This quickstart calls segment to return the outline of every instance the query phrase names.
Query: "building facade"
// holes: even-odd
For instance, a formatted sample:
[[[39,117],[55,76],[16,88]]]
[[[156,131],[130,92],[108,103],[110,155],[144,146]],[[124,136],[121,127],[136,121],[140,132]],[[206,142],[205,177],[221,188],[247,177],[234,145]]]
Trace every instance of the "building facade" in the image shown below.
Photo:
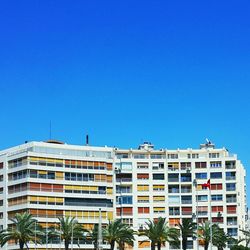
[[[155,150],[152,144],[146,143],[140,145],[138,149],[120,149],[109,147],[77,146],[60,143],[55,141],[47,142],[31,142],[15,147],[0,151],[0,227],[5,228],[10,223],[9,219],[19,212],[27,211],[33,215],[43,227],[54,226],[58,221],[58,217],[65,216],[75,217],[87,229],[92,229],[99,219],[99,209],[101,209],[102,223],[105,227],[109,220],[120,218],[136,230],[143,230],[147,221],[166,216],[169,225],[174,227],[184,218],[191,218],[200,223],[210,220],[210,214],[213,223],[217,223],[230,235],[238,239],[242,236],[240,229],[246,229],[246,206],[245,169],[235,155],[230,154],[225,148],[217,149],[210,142],[202,145],[199,149],[171,150]],[[61,249],[62,245],[58,242],[48,242],[44,245],[29,244],[31,249]],[[141,236],[137,236],[133,249],[149,249],[151,243]],[[72,247],[80,249],[93,249],[92,242],[77,242]],[[189,238],[188,249],[198,249],[202,247],[196,239]],[[201,186],[210,179],[211,191]],[[17,249],[14,244],[10,244],[4,249]],[[166,249],[170,249],[167,243]]]

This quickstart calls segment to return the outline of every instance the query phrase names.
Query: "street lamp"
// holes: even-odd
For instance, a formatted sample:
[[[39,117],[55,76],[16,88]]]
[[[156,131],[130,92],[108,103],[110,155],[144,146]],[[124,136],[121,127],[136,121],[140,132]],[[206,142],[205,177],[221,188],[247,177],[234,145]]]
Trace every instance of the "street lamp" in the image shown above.
[[[198,183],[197,185],[197,181],[195,178],[193,181],[193,186],[195,189],[195,193],[196,207],[196,211],[197,212],[193,213],[192,218],[195,219],[196,219],[196,227],[197,233],[196,231],[197,236],[196,234],[197,246],[197,250],[199,249],[199,242],[198,231],[199,227],[198,214],[198,202],[197,189]]]

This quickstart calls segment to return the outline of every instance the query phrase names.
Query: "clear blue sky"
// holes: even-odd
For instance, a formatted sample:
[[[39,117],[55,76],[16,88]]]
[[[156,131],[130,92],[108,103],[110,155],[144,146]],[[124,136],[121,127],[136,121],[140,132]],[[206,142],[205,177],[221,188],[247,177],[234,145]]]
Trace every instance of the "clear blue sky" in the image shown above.
[[[124,147],[136,147],[143,140],[150,140],[159,148],[195,148],[208,137],[219,147],[224,146],[233,152],[238,154],[247,169],[250,164],[250,104],[249,100],[250,80],[250,1],[244,1],[114,1],[39,1],[2,1],[0,8],[0,83],[1,130],[0,149],[19,144],[27,140],[44,140],[49,138],[49,123],[52,119],[52,137],[69,143],[84,144],[84,135],[89,132],[91,144]]]

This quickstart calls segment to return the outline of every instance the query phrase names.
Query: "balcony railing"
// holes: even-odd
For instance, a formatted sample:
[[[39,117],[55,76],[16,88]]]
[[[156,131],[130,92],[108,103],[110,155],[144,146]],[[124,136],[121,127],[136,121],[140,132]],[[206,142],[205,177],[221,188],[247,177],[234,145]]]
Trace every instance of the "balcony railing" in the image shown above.
[[[192,189],[186,189],[182,188],[181,191],[181,193],[191,193],[192,191]]]
[[[181,200],[181,203],[184,204],[192,204],[192,200]]]
[[[235,198],[227,198],[226,201],[228,203],[233,203],[237,202],[237,199]]]

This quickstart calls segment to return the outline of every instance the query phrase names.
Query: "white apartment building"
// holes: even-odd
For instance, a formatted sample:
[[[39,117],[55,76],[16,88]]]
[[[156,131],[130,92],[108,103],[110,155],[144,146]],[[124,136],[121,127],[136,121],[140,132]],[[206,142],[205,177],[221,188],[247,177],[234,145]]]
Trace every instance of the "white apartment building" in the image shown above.
[[[242,237],[240,229],[246,228],[246,207],[245,170],[237,156],[231,154],[224,148],[216,149],[212,143],[202,144],[199,149],[155,150],[152,144],[146,143],[140,145],[138,149],[120,149],[109,147],[102,147],[69,145],[55,141],[47,142],[29,142],[19,146],[0,151],[0,227],[6,228],[9,223],[8,219],[18,212],[29,211],[38,221],[42,226],[47,227],[55,224],[60,216],[73,216],[88,229],[92,229],[94,224],[98,224],[99,210],[100,207],[103,225],[116,218],[120,218],[136,230],[144,229],[146,221],[156,219],[160,217],[166,217],[169,225],[175,227],[182,218],[191,218],[200,223],[210,220],[210,214],[213,223],[218,223],[228,234],[238,238]],[[30,244],[30,249],[61,249],[62,245],[58,242],[47,242],[47,244],[37,246]],[[144,238],[137,236],[133,249],[150,249],[150,242]],[[93,249],[92,242],[75,242],[73,247],[79,249]],[[202,247],[196,239],[189,238],[188,249],[198,249]],[[210,179],[211,186],[211,197],[208,189],[201,186]],[[14,244],[10,244],[4,249],[18,249]],[[168,249],[172,247],[167,245],[161,249]],[[80,248],[76,244],[80,243]]]

